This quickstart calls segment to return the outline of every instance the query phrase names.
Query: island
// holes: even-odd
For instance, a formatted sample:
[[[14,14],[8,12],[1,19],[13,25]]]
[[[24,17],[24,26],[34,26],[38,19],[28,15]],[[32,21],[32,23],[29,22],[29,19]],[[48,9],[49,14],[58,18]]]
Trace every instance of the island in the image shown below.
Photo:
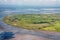
[[[3,20],[5,23],[18,28],[22,28],[30,30],[38,30],[38,31],[42,30],[51,31],[55,31],[60,32],[60,14],[15,14],[13,15],[9,15],[4,17]]]

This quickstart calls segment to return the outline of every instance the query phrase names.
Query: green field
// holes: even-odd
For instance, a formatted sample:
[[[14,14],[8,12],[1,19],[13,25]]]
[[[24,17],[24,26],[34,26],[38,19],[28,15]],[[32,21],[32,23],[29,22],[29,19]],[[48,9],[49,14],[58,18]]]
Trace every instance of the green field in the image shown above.
[[[60,14],[15,14],[17,15],[12,15],[6,16],[3,18],[4,22],[8,24],[19,28],[23,28],[31,30],[45,30],[52,31],[56,31],[60,32]]]

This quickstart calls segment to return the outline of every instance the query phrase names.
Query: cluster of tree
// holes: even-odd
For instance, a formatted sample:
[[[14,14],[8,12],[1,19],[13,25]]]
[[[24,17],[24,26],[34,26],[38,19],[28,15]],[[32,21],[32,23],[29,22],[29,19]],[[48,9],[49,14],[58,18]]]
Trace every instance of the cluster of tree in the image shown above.
[[[33,22],[33,24],[41,24],[48,23],[50,22]]]

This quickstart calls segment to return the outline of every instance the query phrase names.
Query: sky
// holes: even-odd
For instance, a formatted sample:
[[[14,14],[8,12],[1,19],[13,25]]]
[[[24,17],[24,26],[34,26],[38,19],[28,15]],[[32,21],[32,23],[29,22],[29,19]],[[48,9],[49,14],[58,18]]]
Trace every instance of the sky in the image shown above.
[[[6,4],[11,5],[17,5],[21,6],[21,5],[34,6],[60,6],[60,0],[0,0],[0,4],[4,4],[8,5]]]

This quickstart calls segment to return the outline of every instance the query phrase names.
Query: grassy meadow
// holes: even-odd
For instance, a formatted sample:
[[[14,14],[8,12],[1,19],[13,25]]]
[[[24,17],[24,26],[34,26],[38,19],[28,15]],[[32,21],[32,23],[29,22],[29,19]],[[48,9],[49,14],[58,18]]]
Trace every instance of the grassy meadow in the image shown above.
[[[60,14],[15,14],[17,15],[12,15],[6,16],[3,18],[4,22],[8,24],[19,28],[23,28],[31,30],[41,30],[54,31],[60,32]]]

